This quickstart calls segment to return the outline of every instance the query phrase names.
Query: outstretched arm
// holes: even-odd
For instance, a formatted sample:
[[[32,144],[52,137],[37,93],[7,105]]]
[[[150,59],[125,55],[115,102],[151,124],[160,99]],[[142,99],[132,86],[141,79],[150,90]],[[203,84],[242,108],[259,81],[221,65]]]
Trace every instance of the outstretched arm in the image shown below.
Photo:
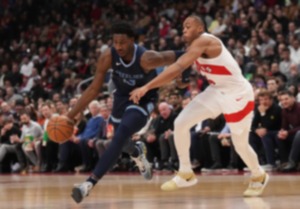
[[[142,55],[140,64],[143,69],[147,72],[148,72],[158,67],[169,65],[175,62],[178,57],[182,54],[183,54],[183,50],[182,52],[178,51],[163,51],[159,52],[151,50],[148,50]]]
[[[111,56],[111,49],[109,48],[102,54],[100,56],[97,62],[97,68],[94,79],[90,85],[84,92],[76,104],[72,109],[67,115],[68,118],[72,119],[88,105],[92,100],[96,98],[101,88],[106,74],[108,70],[111,66],[112,59]]]
[[[133,102],[138,103],[139,99],[147,93],[147,91],[151,90],[152,89],[157,88],[171,81],[191,65],[192,65],[195,60],[202,55],[206,48],[207,41],[205,39],[197,38],[199,39],[195,40],[186,53],[181,56],[177,61],[168,67],[159,75],[148,83],[142,87],[135,90],[131,92],[131,95],[130,100],[135,101]]]

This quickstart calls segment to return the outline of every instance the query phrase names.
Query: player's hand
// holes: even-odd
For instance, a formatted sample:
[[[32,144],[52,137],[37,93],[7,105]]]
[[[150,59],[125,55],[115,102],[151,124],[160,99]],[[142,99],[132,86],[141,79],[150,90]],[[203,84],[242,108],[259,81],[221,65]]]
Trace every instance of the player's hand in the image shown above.
[[[66,119],[66,120],[74,126],[75,124],[75,120],[70,118],[67,114],[67,113],[64,114],[60,116]]]
[[[142,87],[135,89],[130,93],[130,98],[128,98],[136,104],[138,104],[140,99],[148,92],[148,88],[146,86],[142,86]]]

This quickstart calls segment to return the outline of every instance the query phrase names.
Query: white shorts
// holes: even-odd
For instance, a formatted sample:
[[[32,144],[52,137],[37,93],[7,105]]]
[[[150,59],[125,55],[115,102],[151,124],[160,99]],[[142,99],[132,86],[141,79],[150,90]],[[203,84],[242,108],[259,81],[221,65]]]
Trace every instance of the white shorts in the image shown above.
[[[213,86],[209,86],[206,90],[195,97],[194,100],[195,100],[203,105],[213,113],[212,118],[215,118],[221,114],[223,114],[229,127],[230,127],[231,133],[239,134],[246,129],[250,129],[253,117],[254,101],[254,94],[250,84],[244,87],[237,92],[233,93],[225,93],[217,89]]]

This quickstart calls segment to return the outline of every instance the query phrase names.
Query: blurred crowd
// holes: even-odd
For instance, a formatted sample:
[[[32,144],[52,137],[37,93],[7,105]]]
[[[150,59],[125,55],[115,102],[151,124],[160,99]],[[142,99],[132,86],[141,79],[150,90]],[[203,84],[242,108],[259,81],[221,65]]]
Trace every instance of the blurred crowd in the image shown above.
[[[245,77],[251,82],[256,99],[256,106],[249,141],[259,156],[259,160],[266,170],[278,170],[284,172],[297,171],[300,158],[300,92],[300,3],[296,0],[201,0],[197,1],[163,0],[91,0],[87,1],[71,0],[51,0],[47,1],[31,0],[0,0],[0,126],[1,130],[0,147],[0,172],[63,172],[72,171],[87,172],[93,168],[95,162],[104,152],[113,136],[113,127],[108,121],[113,102],[111,81],[109,72],[104,84],[96,100],[90,103],[87,109],[76,117],[76,130],[73,137],[66,143],[59,145],[49,140],[45,127],[52,116],[64,114],[75,105],[96,69],[96,60],[103,51],[113,44],[109,31],[112,23],[125,20],[135,26],[137,43],[153,50],[182,50],[185,46],[181,38],[182,22],[188,15],[195,14],[200,15],[206,23],[207,30],[220,38],[239,64]],[[178,159],[173,138],[173,123],[176,117],[192,98],[205,89],[209,83],[194,69],[190,75],[190,82],[187,88],[179,89],[172,83],[160,89],[158,106],[153,112],[147,126],[133,136],[131,140],[144,140],[148,149],[148,159],[156,170],[175,170],[178,166]],[[215,119],[204,121],[191,129],[191,159],[194,169],[200,169],[204,172],[222,169],[242,169],[243,165],[230,141],[230,131],[222,115]],[[129,157],[123,154],[118,162],[111,170],[136,170]]]

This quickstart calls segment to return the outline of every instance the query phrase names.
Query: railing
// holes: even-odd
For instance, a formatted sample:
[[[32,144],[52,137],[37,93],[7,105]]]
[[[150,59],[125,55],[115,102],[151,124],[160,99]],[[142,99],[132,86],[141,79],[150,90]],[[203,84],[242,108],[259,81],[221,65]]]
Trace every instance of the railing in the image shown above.
[[[77,94],[81,94],[81,89],[82,85],[83,85],[92,81],[94,77],[95,76],[92,76],[88,78],[84,80],[83,80],[77,85],[76,92]]]

